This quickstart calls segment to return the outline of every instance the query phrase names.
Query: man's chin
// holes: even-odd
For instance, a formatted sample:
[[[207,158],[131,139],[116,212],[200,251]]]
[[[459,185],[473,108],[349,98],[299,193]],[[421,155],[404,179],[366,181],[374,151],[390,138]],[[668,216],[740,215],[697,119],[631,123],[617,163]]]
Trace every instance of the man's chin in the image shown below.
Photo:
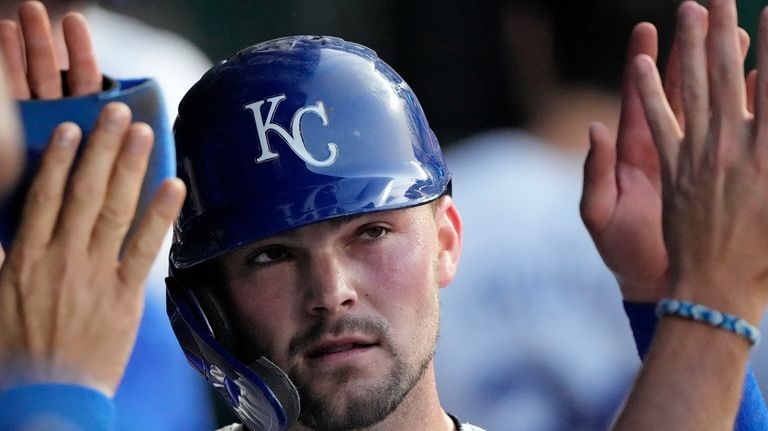
[[[322,364],[306,362],[292,366],[288,373],[296,385],[301,398],[300,422],[312,429],[319,431],[332,430],[343,431],[369,427],[383,420],[393,413],[416,385],[423,379],[430,367],[434,351],[434,346],[417,361],[406,362],[402,356],[392,355],[382,359],[375,355],[376,349],[366,353],[366,360],[343,360]]]
[[[408,379],[402,380],[392,376],[403,376],[401,372],[389,373],[384,376],[366,376],[357,368],[346,369],[346,367],[338,370],[331,376],[320,376],[309,381],[297,381],[302,403],[300,421],[314,430],[341,430],[363,428],[381,421],[396,409],[413,385]]]
[[[350,393],[348,388],[322,399],[318,396],[311,397],[307,402],[302,402],[302,410],[298,420],[314,430],[350,430],[368,427],[381,421],[396,409],[403,397],[382,397],[379,391],[369,391],[369,393]],[[308,399],[303,396],[302,401]]]

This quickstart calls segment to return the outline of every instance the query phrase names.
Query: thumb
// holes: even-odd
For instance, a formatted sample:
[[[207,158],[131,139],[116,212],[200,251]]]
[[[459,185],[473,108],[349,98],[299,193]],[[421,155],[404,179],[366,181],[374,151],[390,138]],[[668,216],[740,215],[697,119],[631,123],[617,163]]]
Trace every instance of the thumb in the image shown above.
[[[605,125],[596,121],[589,128],[590,148],[584,164],[584,170],[583,187],[580,208],[581,217],[590,234],[594,236],[600,233],[611,219],[616,205],[618,191],[615,173],[616,169],[616,148]]]

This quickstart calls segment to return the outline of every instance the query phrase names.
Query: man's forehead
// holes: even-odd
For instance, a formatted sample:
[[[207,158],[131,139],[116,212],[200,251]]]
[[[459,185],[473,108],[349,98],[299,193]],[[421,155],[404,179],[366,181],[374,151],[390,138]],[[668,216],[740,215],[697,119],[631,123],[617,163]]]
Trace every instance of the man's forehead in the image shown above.
[[[291,239],[306,236],[312,236],[312,232],[332,231],[341,230],[347,225],[366,222],[369,220],[384,219],[393,220],[406,216],[410,219],[410,215],[420,212],[429,207],[428,203],[404,208],[368,212],[342,216],[324,220],[279,232],[259,240],[257,240],[244,246],[246,248],[260,244],[278,241],[281,239]]]

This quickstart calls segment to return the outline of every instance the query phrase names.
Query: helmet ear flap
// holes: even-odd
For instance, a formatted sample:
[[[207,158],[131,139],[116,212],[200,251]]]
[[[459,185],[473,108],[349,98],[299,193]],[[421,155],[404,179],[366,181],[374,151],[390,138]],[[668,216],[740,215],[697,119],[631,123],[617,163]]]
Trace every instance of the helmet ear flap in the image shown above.
[[[231,355],[237,351],[234,326],[228,318],[227,307],[224,299],[213,293],[215,282],[201,283],[205,278],[194,272],[197,268],[184,271],[170,270],[171,274],[166,279],[168,312],[172,327],[188,361],[216,390],[250,429],[264,429],[264,423],[279,425],[279,429],[285,429],[297,420],[300,409],[299,394],[288,376],[278,367],[263,356],[247,365]],[[190,279],[195,279],[197,283],[191,283]]]
[[[212,337],[223,347],[232,352],[236,351],[235,344],[234,327],[227,317],[226,308],[222,302],[222,300],[212,293],[212,289],[210,285],[199,283],[191,284],[188,280],[184,282],[173,276],[166,278],[167,284],[173,284],[176,289],[186,293],[190,308],[199,320],[209,332]]]
[[[189,289],[191,295],[197,303],[197,307],[200,311],[201,317],[211,331],[213,338],[219,342],[223,347],[232,352],[236,351],[235,344],[235,338],[233,334],[234,328],[227,316],[226,310],[220,298],[213,294],[208,286],[199,286],[193,289]]]

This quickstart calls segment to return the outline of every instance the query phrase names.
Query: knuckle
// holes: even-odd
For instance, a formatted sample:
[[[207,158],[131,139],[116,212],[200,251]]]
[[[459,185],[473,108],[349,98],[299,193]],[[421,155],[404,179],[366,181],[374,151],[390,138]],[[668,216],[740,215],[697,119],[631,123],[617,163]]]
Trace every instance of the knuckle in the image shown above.
[[[25,284],[25,281],[28,277],[28,273],[27,266],[24,260],[14,256],[6,260],[3,269],[3,281],[11,286],[15,286],[17,289]]]
[[[35,187],[34,186],[29,190],[27,199],[28,201],[28,205],[35,207],[40,207],[61,199],[61,192],[50,186],[39,185]]]
[[[72,286],[81,286],[91,269],[84,265],[84,257],[87,252],[81,244],[73,242],[62,246],[55,255],[51,255],[49,267],[50,274],[48,274],[51,285],[42,290],[47,292],[64,290]]]
[[[741,72],[734,69],[730,64],[724,63],[718,63],[713,65],[710,72],[714,82],[719,82],[723,83],[728,82],[732,82],[738,78]]]
[[[121,170],[136,182],[138,182],[142,179],[145,169],[147,156],[134,154],[122,155],[119,161],[118,169]]]
[[[593,198],[589,196],[583,196],[579,203],[579,214],[582,221],[589,233],[592,234],[598,231],[601,227],[605,220],[606,216],[596,204]]]
[[[63,255],[58,266],[58,275],[60,280],[62,280],[62,285],[65,285],[73,279],[78,279],[84,271],[84,269],[80,264],[79,259],[73,257],[79,255],[80,249],[76,250],[71,250]]]
[[[30,78],[30,86],[37,97],[53,97],[61,92],[60,83],[54,78],[48,77],[38,79]]]
[[[117,229],[122,233],[128,226],[132,218],[131,212],[123,208],[121,208],[115,205],[106,204],[101,210],[100,215],[100,223],[109,228]]]
[[[133,243],[131,247],[131,254],[135,262],[135,263],[139,263],[153,260],[157,248],[154,241],[149,238],[145,237],[141,237],[136,239]]]
[[[70,197],[76,201],[82,203],[91,201],[104,195],[104,186],[97,181],[92,181],[88,179],[81,178],[72,182],[70,193]]]
[[[40,255],[38,251],[23,247],[19,247],[12,250],[3,266],[3,274],[8,282],[17,286],[25,284],[29,277]]]
[[[594,211],[588,211],[583,204],[580,209],[580,215],[583,222],[585,226],[589,233],[593,233],[598,229],[599,223],[599,219]]]

